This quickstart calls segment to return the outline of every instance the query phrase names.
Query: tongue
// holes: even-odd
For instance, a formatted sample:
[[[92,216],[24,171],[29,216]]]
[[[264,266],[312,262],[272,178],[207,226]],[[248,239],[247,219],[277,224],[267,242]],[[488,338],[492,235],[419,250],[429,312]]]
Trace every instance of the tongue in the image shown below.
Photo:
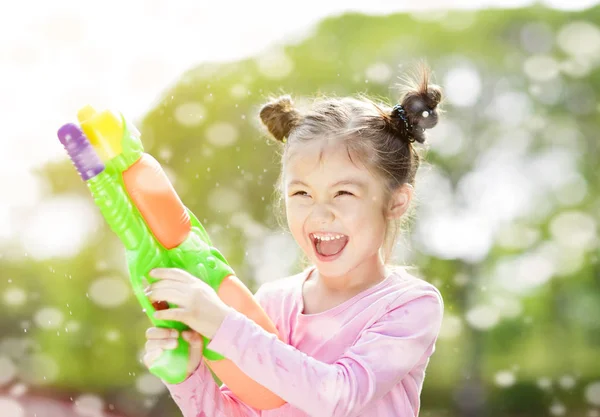
[[[346,242],[347,238],[340,238],[342,239],[337,239],[326,241],[321,241],[317,242],[316,247],[318,253],[325,256],[331,256],[336,254],[340,252],[343,248]]]

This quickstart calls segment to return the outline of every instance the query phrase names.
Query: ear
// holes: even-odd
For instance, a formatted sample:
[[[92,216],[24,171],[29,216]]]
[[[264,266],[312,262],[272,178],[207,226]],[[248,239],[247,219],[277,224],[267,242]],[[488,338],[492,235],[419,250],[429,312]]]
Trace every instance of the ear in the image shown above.
[[[405,213],[409,206],[413,193],[414,187],[406,182],[391,193],[390,200],[388,207],[388,212],[387,214],[388,218],[399,218]]]

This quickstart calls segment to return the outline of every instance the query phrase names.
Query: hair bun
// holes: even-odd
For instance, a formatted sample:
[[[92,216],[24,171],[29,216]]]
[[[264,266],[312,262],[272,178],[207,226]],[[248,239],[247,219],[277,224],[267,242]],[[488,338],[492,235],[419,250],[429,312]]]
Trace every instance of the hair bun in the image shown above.
[[[277,140],[284,143],[290,133],[299,123],[301,119],[300,112],[294,107],[292,99],[289,95],[283,95],[270,101],[262,107],[259,114],[262,122],[267,128],[271,135]]]
[[[429,71],[426,67],[422,67],[419,74],[411,81],[412,86],[407,88],[400,106],[395,106],[391,115],[401,127],[400,131],[406,135],[407,140],[421,143],[425,143],[425,130],[433,128],[438,123],[438,112],[437,107],[442,99],[442,89],[437,85],[433,84],[429,84]]]

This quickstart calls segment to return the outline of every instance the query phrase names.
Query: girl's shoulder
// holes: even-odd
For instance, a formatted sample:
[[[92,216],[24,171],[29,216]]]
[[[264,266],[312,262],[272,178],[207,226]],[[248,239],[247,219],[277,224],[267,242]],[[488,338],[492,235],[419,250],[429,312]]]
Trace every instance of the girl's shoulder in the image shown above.
[[[304,270],[296,274],[276,279],[262,283],[256,293],[256,298],[263,299],[274,297],[281,299],[287,296],[293,295],[298,288],[300,288],[302,281],[306,276],[308,270]]]
[[[395,283],[398,295],[403,295],[403,297],[399,297],[399,299],[410,299],[425,296],[433,296],[438,299],[440,304],[443,305],[443,298],[439,289],[433,284],[425,279],[418,276],[416,272],[412,273],[412,268],[394,265],[389,267],[396,278]]]

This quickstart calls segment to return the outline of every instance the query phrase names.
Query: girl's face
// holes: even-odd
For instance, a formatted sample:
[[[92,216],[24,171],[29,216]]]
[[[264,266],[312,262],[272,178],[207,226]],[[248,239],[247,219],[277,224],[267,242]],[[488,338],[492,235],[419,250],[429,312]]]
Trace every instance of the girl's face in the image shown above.
[[[308,257],[316,266],[322,275],[337,276],[345,274],[366,261],[374,261],[379,259],[379,249],[383,243],[387,220],[384,211],[385,190],[381,181],[355,160],[350,161],[346,146],[339,142],[316,140],[312,142],[299,144],[292,149],[284,165],[283,180],[288,225],[295,239]]]

